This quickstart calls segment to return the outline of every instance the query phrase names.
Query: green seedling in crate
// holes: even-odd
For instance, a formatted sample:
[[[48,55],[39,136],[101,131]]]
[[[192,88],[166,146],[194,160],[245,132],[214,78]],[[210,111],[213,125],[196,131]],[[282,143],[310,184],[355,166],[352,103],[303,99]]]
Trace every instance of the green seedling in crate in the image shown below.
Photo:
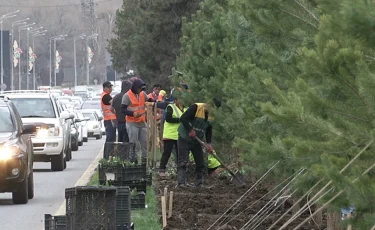
[[[132,190],[131,195],[133,197],[137,195],[138,193],[137,194],[137,189],[136,188]]]

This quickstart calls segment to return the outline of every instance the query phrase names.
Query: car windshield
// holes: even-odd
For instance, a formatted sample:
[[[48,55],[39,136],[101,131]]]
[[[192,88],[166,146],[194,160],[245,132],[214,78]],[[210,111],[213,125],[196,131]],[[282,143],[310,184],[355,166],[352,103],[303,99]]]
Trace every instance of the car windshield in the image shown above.
[[[94,114],[95,113],[83,113],[83,116],[86,117],[90,118],[90,121],[97,121],[97,119]]]
[[[0,108],[0,133],[7,132],[13,132],[14,128],[13,120],[12,120],[10,111],[8,107],[2,106]]]
[[[38,117],[43,118],[55,118],[56,116],[53,107],[52,102],[50,98],[11,98],[12,101],[16,107],[21,117],[24,118]]]
[[[81,108],[84,109],[101,109],[100,103],[97,101],[87,101],[85,102],[84,102]]]

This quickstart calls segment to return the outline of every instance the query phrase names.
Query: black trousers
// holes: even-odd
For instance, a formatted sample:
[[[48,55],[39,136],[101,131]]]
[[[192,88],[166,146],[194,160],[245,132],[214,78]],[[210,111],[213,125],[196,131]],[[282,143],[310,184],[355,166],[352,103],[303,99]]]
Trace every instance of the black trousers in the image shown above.
[[[197,141],[189,142],[179,137],[178,142],[178,160],[177,177],[178,183],[179,185],[184,184],[186,184],[187,175],[186,174],[187,165],[189,161],[189,152],[191,151],[193,155],[196,167],[196,185],[199,185],[203,183],[203,172],[205,167],[204,164],[204,159],[202,147]]]
[[[118,141],[121,142],[129,142],[129,139],[126,127],[126,122],[118,122]]]
[[[160,163],[160,171],[165,171],[167,165],[172,152],[174,146],[176,149],[176,156],[178,156],[178,153],[177,140],[164,140],[163,142],[164,148]]]

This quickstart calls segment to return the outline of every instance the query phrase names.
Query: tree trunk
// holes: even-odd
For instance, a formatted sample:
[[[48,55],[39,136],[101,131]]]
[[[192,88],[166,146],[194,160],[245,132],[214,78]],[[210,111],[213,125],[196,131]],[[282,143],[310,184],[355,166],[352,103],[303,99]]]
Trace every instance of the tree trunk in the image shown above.
[[[296,204],[294,208],[293,206],[292,212],[293,216],[295,214],[299,211],[300,207],[300,203],[297,204],[297,206]],[[294,199],[293,197],[293,205],[297,202],[299,198],[295,197]]]
[[[340,223],[341,217],[340,213],[333,211],[328,211],[327,214],[327,230],[342,230],[341,226],[340,228]]]
[[[322,228],[323,224],[323,210],[319,211],[314,217],[314,219],[316,223],[319,227],[320,228]],[[318,205],[317,205],[315,206],[315,210],[317,210],[321,207]]]

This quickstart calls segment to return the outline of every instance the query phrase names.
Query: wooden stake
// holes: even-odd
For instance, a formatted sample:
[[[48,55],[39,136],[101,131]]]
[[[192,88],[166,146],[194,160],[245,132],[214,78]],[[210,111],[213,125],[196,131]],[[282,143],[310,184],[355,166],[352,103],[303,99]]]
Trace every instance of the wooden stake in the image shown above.
[[[166,203],[168,203],[168,189],[166,186],[164,189],[164,194],[163,195],[165,198]]]
[[[351,212],[349,212],[348,214],[347,212],[347,216],[346,219],[350,219],[352,216]],[[347,230],[352,230],[352,225],[349,224],[347,227]]]
[[[153,167],[156,168],[157,148],[157,125],[156,120],[157,114],[157,110],[156,106],[154,106],[153,117],[152,116],[153,124],[153,132],[152,136],[153,140]]]
[[[166,204],[165,197],[163,196],[161,197],[162,209],[162,216],[163,228],[167,226],[167,222],[166,209]]]
[[[172,217],[173,205],[173,191],[170,192],[169,201],[169,205],[168,218],[171,218]]]

